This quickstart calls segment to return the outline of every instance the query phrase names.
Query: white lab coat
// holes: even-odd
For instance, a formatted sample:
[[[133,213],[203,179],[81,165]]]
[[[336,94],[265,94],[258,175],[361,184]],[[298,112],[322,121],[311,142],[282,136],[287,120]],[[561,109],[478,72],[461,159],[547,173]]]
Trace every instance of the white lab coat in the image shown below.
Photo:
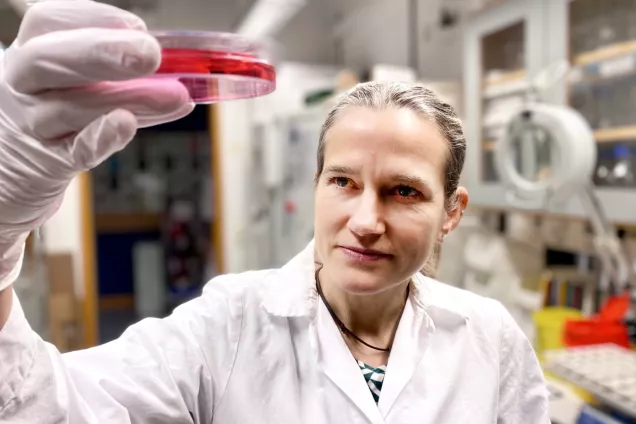
[[[511,317],[499,303],[419,276],[413,278],[412,290],[397,331],[379,401],[376,405],[358,366],[315,289],[313,243],[281,269],[222,276],[209,283],[201,297],[182,306],[166,319],[147,319],[129,328],[120,339],[99,347],[63,355],[31,331],[17,302],[4,329],[0,333],[0,422],[16,424],[63,423],[96,423],[333,424],[428,424],[549,424],[547,390],[532,348]]]

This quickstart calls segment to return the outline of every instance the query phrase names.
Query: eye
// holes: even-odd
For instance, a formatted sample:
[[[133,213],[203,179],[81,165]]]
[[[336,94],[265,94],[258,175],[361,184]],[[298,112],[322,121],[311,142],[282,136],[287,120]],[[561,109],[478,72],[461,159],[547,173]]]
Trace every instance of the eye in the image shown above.
[[[405,198],[412,198],[416,197],[421,193],[415,189],[411,187],[403,185],[401,185],[394,188],[394,193],[399,196]]]
[[[330,178],[329,182],[336,185],[341,188],[345,188],[349,185],[350,181],[349,178],[343,177],[332,177],[334,178]]]

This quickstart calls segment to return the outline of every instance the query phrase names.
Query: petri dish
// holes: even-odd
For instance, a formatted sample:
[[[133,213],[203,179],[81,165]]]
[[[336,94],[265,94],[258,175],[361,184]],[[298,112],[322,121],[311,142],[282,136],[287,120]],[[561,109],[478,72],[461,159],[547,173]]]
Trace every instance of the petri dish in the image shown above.
[[[276,89],[276,73],[273,57],[273,47],[263,42],[257,42],[235,34],[203,31],[154,31],[150,33],[160,42],[162,50],[162,61],[160,67],[152,77],[177,79],[186,86],[193,101],[199,104],[209,104],[222,101],[251,98],[267,95]]]

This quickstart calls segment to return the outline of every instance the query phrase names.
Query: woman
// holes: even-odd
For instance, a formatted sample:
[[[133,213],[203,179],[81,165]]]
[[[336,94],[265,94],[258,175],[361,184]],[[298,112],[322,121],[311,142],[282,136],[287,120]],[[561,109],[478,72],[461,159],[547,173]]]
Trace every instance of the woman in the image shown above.
[[[120,72],[109,72],[108,79],[124,80],[152,73],[161,54],[136,17],[100,3],[52,1],[36,6],[26,17],[18,39],[5,58],[0,93],[0,201],[0,328],[0,423],[293,423],[549,423],[546,390],[532,348],[501,304],[439,283],[420,274],[436,243],[457,226],[467,202],[467,191],[457,186],[465,156],[465,139],[453,110],[424,88],[408,84],[364,83],[345,95],[327,118],[321,134],[315,188],[315,241],[281,269],[223,276],[208,283],[201,297],[180,307],[166,320],[147,319],[129,328],[120,339],[99,347],[63,355],[32,333],[10,288],[17,272],[24,235],[51,214],[69,180],[76,172],[92,167],[130,141],[139,122],[154,123],[177,118],[189,110],[181,87],[102,83],[104,63]],[[80,52],[107,52],[83,56],[68,52],[60,41],[76,41]],[[78,119],[63,121],[67,109],[84,111]],[[100,92],[99,98],[86,107],[86,92]],[[25,68],[42,76],[37,81],[24,75]],[[154,96],[150,102],[139,93]]]

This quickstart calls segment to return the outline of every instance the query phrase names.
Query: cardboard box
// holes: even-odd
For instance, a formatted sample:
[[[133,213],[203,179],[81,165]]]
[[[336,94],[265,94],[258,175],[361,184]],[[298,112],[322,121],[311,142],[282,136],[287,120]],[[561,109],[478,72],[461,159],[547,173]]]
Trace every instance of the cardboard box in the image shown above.
[[[81,335],[80,310],[74,288],[74,267],[73,258],[70,253],[60,253],[56,254],[48,254],[45,258],[49,283],[49,293],[48,306],[50,341],[63,353],[81,348]]]
[[[74,266],[72,253],[57,253],[55,254],[47,254],[45,258],[49,281],[49,290],[51,294],[74,294]]]

